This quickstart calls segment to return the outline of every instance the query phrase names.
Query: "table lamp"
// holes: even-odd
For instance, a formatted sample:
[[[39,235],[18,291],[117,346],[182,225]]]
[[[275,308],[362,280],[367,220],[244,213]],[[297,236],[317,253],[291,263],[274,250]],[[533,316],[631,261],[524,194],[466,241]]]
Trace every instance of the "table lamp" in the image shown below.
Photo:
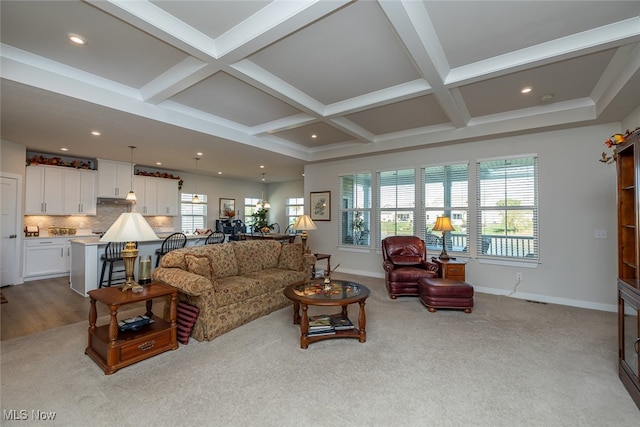
[[[295,230],[302,230],[301,238],[303,245],[303,252],[307,251],[306,250],[306,241],[308,237],[307,230],[316,230],[317,228],[312,219],[307,215],[300,215],[296,220],[292,228]]]
[[[435,231],[442,231],[442,237],[443,247],[442,251],[439,256],[440,259],[450,259],[450,258],[446,251],[446,241],[445,237],[447,231],[455,231],[455,228],[452,226],[450,218],[446,216],[438,216],[436,222],[432,230]]]
[[[114,224],[110,227],[100,240],[100,242],[126,242],[125,248],[122,252],[122,257],[124,261],[126,281],[122,287],[122,291],[142,292],[145,289],[133,279],[135,262],[138,255],[138,250],[134,242],[157,240],[159,239],[149,224],[140,213],[127,212],[121,214]]]

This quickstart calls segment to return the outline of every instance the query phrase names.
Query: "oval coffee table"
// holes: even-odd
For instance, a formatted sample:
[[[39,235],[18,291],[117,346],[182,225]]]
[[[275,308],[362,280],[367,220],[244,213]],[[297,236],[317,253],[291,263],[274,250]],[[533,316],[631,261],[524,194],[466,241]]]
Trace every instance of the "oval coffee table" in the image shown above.
[[[341,338],[358,338],[361,343],[366,342],[366,326],[365,301],[370,294],[369,288],[355,282],[340,280],[331,280],[330,285],[326,287],[322,279],[314,280],[306,284],[289,285],[284,291],[284,295],[293,302],[293,322],[300,325],[301,332],[300,347],[304,349],[308,348],[308,344],[326,339]],[[341,312],[330,317],[348,317],[347,306],[355,303],[359,304],[358,326],[352,329],[338,330],[328,335],[317,335],[309,336],[309,327],[308,306],[342,306]]]

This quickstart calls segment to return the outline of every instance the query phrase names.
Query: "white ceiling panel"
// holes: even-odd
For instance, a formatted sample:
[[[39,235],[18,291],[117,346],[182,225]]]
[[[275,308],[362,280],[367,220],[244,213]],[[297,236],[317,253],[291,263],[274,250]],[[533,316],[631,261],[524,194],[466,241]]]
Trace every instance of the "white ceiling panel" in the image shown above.
[[[299,179],[306,163],[456,142],[472,134],[474,141],[549,129],[621,121],[640,103],[640,1],[498,1],[356,0],[144,1],[110,0],[0,1],[0,54],[1,138],[24,145],[31,151],[55,153],[65,145],[71,155],[129,161],[129,145],[137,146],[136,158],[152,165],[160,161],[167,170],[193,172],[195,152],[203,152],[202,173],[258,181],[264,171],[272,182]],[[85,46],[70,45],[66,34],[76,33],[88,40]],[[103,133],[98,140],[88,134],[95,128]],[[533,87],[527,96],[519,92],[523,86]],[[554,95],[550,100],[539,100],[545,94]]]

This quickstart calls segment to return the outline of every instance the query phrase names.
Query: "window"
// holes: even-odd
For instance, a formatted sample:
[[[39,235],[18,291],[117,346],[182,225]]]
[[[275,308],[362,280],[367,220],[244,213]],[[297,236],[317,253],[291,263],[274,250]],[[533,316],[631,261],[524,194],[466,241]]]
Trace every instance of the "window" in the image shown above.
[[[261,200],[258,198],[244,198],[244,211],[243,222],[247,225],[252,225],[253,221],[252,215],[257,211],[256,204]]]
[[[340,242],[344,245],[370,245],[370,237],[371,197],[372,196],[371,185],[371,173],[364,173],[360,174],[339,176],[340,194],[339,218]]]
[[[304,198],[287,198],[285,201],[285,214],[287,218],[287,225],[293,225],[299,216],[304,214]]]
[[[184,232],[191,234],[197,229],[206,229],[207,219],[207,196],[203,194],[198,194],[202,203],[192,203],[192,201],[194,194],[188,193],[181,193],[181,227]]]
[[[414,235],[415,191],[415,169],[405,169],[401,170],[387,171],[377,173],[378,197],[378,218],[380,241],[388,236],[405,235]]]
[[[479,232],[479,238],[477,242],[478,256],[538,260],[538,210],[537,187],[537,156],[510,158],[477,162],[477,210],[477,228]]]
[[[438,216],[448,216],[456,231],[446,233],[445,243],[447,252],[468,252],[468,239],[469,235],[468,218],[468,163],[460,164],[429,166],[422,169],[423,207],[425,219],[420,234],[424,239],[429,250],[438,252],[442,250],[443,245],[441,232],[433,232],[432,230]]]

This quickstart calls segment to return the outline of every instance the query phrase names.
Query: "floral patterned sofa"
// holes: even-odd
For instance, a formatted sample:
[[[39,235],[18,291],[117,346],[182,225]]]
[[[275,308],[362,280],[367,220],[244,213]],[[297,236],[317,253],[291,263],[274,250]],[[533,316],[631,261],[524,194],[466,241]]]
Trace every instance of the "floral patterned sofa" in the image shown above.
[[[267,240],[247,240],[178,249],[165,254],[162,258],[160,266],[153,271],[153,279],[173,286],[179,289],[179,300],[197,306],[200,312],[192,333],[197,341],[211,340],[235,328],[286,306],[291,302],[283,295],[284,288],[291,284],[309,281],[312,267],[316,260],[312,254],[304,254],[302,244],[283,244],[277,241]]]

